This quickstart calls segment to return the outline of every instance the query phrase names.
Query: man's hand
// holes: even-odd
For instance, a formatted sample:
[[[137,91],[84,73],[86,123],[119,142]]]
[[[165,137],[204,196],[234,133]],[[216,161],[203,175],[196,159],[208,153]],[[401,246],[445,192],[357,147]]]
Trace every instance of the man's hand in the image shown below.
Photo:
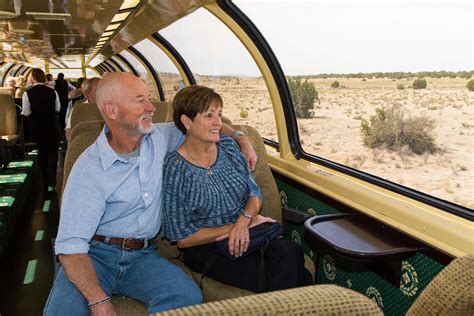
[[[110,301],[96,306],[91,309],[91,311],[90,315],[93,316],[117,316],[116,312],[115,311],[111,302]]]
[[[263,223],[268,222],[276,222],[276,220],[270,217],[266,217],[259,214],[252,219],[252,220],[249,226],[249,228],[254,227]]]
[[[241,149],[242,153],[247,161],[249,167],[251,171],[254,171],[258,158],[258,157],[252,145],[249,140],[247,136],[242,136],[237,138],[237,141]]]

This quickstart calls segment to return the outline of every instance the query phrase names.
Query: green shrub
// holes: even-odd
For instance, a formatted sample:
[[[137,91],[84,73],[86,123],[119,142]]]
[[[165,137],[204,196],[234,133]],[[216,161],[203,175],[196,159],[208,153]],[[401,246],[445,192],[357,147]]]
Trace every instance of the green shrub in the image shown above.
[[[425,89],[427,87],[427,83],[425,79],[423,78],[417,78],[419,79],[415,79],[413,83],[413,88],[416,89]]]
[[[406,87],[402,84],[398,84],[397,87],[398,90],[404,90],[405,88]]]
[[[468,81],[466,85],[466,87],[467,87],[469,91],[474,91],[474,79],[472,79]]]
[[[314,102],[320,102],[318,94],[313,84],[307,81],[307,78],[303,82],[300,78],[294,79],[288,78],[288,84],[291,96],[294,106],[297,118],[310,118],[313,114]]]
[[[434,121],[426,117],[411,117],[405,118],[405,113],[399,105],[395,105],[389,108],[376,108],[376,114],[370,117],[370,121],[363,119],[361,122],[361,132],[364,144],[370,148],[376,148],[383,147],[392,150],[401,150],[404,146],[408,146],[411,151],[416,154],[422,154],[426,152],[433,153],[438,150],[432,133],[434,129]]]
[[[248,116],[248,112],[246,110],[242,109],[241,109],[240,113],[240,117],[243,118],[247,118]]]
[[[331,85],[332,88],[339,88],[340,85],[338,81],[334,81]]]

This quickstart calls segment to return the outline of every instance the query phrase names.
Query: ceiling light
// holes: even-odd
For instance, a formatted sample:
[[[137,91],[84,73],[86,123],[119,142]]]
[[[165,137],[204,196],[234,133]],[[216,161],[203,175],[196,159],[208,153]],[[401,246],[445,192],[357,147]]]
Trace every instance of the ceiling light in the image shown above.
[[[26,35],[35,33],[34,32],[34,31],[28,28],[28,21],[25,19],[17,19],[13,20],[9,20],[8,23],[9,27],[9,31],[18,34],[22,34]]]
[[[0,0],[0,19],[9,19],[17,17],[18,15],[15,10],[14,6],[11,0]]]
[[[66,20],[71,19],[71,14],[67,13],[59,13],[39,12],[25,12],[28,17],[32,19],[41,20],[57,20],[64,21]]]
[[[29,25],[31,26],[31,30],[34,31],[34,34],[29,35],[26,39],[27,42],[33,44],[41,44],[43,43],[42,30],[39,24],[34,24],[36,25]]]
[[[115,15],[112,20],[111,23],[119,22],[123,21],[127,18],[130,13],[131,12],[125,12],[123,13],[119,13],[115,14]]]
[[[104,36],[109,36],[113,34],[115,32],[113,31],[109,31],[105,32],[101,35]]]
[[[104,36],[106,37],[102,36],[99,40],[100,41],[105,41],[109,39],[111,37],[109,36]]]
[[[125,0],[123,4],[122,5],[119,10],[125,10],[134,8],[139,4],[140,0]]]
[[[112,24],[107,27],[106,30],[107,31],[112,31],[117,29],[120,25],[120,23],[115,23],[117,24]]]

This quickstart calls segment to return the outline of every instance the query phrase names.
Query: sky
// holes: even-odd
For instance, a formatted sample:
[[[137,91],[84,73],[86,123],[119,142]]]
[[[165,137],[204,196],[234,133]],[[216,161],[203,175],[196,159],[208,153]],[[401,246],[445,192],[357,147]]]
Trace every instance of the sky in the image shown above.
[[[234,0],[235,4],[251,19],[262,33],[274,51],[286,75],[303,75],[327,73],[342,73],[408,71],[461,71],[474,69],[474,2],[466,0],[451,1],[431,0],[419,0],[415,1],[401,0],[356,1],[322,0],[304,1]],[[243,46],[228,29],[206,10],[200,9],[159,32],[166,38],[180,51],[194,73],[220,75],[261,75],[249,54]]]

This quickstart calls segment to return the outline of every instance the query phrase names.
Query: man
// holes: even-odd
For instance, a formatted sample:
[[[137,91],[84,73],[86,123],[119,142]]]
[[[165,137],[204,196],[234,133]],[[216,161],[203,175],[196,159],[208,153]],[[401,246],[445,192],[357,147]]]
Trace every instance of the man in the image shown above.
[[[50,73],[46,74],[46,83],[45,81],[44,85],[50,88],[54,89],[55,81],[54,82],[52,74],[48,74]]]
[[[44,73],[41,69],[36,68],[32,70],[31,77],[33,84],[22,96],[22,115],[29,118],[32,135],[38,147],[38,158],[43,180],[43,189],[46,193],[49,186],[54,187],[56,184],[56,173],[58,157],[58,139],[59,135],[57,129],[57,114],[60,110],[60,102],[57,93],[53,90],[45,86],[46,77]]]
[[[110,299],[111,293],[135,298],[145,303],[149,313],[200,303],[202,295],[193,280],[179,268],[159,256],[156,250],[156,237],[161,227],[162,179],[163,163],[166,152],[176,150],[184,139],[183,135],[172,123],[152,124],[152,118],[155,108],[150,101],[146,85],[138,78],[128,73],[113,73],[102,79],[97,88],[97,103],[106,122],[106,126],[94,144],[81,155],[73,167],[64,192],[59,229],[55,249],[62,264],[45,308],[45,315],[85,315],[89,313],[88,306],[92,315],[115,315]],[[256,155],[246,137],[236,137],[248,158],[253,169],[256,162]],[[228,127],[224,127],[225,134],[240,135]]]
[[[96,106],[96,89],[100,81],[100,78],[95,77],[90,79],[85,79],[82,83],[81,89],[82,89],[85,98],[84,102],[79,101],[75,104],[71,105],[66,114],[66,125],[65,129],[66,135],[66,140],[70,141],[69,140],[71,129],[71,122],[72,114],[73,110],[77,107],[88,106]]]

